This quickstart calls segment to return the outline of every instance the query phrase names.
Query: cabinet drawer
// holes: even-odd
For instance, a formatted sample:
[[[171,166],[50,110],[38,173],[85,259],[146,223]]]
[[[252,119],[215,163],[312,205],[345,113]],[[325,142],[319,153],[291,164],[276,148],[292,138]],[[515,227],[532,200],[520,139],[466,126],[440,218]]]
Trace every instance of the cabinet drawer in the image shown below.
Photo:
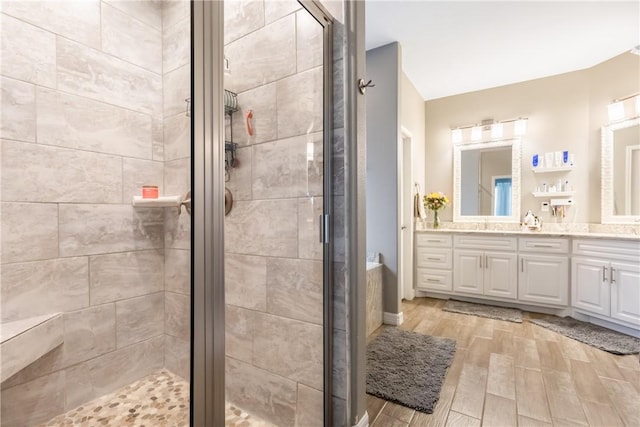
[[[448,270],[435,270],[419,268],[417,270],[416,288],[420,290],[429,290],[452,291],[452,272]]]
[[[551,253],[567,253],[569,249],[569,239],[536,237],[521,237],[519,240],[519,250],[522,251],[534,252]]]
[[[432,233],[420,233],[416,235],[416,246],[421,247],[452,247],[452,237],[450,234]]]
[[[416,259],[416,266],[420,268],[429,268],[452,269],[452,250],[448,249],[436,249],[418,248]]]
[[[640,253],[640,241],[630,241],[590,239],[573,239],[573,254],[594,257],[602,257],[617,260],[639,261]]]
[[[457,248],[482,249],[489,249],[515,251],[517,248],[517,238],[513,237],[499,236],[487,236],[465,235],[456,235],[454,238],[454,246]]]

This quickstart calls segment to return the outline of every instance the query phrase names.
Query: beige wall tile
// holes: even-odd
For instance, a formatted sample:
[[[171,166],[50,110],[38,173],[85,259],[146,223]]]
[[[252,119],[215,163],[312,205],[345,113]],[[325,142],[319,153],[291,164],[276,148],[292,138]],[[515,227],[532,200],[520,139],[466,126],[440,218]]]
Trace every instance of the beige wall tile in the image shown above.
[[[186,295],[190,295],[191,291],[190,276],[190,268],[191,254],[189,250],[177,249],[165,249],[165,290]]]
[[[60,256],[88,255],[156,248],[162,248],[163,242],[162,237],[164,225],[163,220],[163,213],[161,209],[135,209],[129,205],[100,205],[76,204],[72,205],[62,204],[59,208],[59,246]]]
[[[63,314],[65,330],[63,348],[63,356],[59,368],[64,368],[88,360],[116,349],[116,313],[114,304],[105,304]]]
[[[295,0],[265,0],[265,18],[267,23],[272,22],[285,16],[292,13],[301,8],[301,5]]]
[[[36,138],[36,119],[35,96],[35,86],[24,82],[4,77],[0,77],[0,91],[1,95],[0,106],[0,138],[16,140],[28,142],[35,142]]]
[[[4,201],[100,203],[120,203],[122,199],[122,158],[108,155],[12,141],[3,141],[2,146],[2,194]]]
[[[2,286],[0,290],[2,307],[1,314],[3,322],[22,319],[38,315],[75,310],[89,306],[88,267],[87,258],[79,257],[3,265],[1,273],[2,281]]]
[[[189,340],[191,327],[190,322],[190,297],[188,296],[171,292],[165,292],[165,315],[164,319],[165,325],[165,334],[173,336],[185,340]]]
[[[158,292],[163,290],[163,270],[164,256],[162,250],[145,250],[141,251],[128,252],[91,256],[89,265],[90,269],[89,279],[91,292],[91,305],[101,304]]]
[[[186,118],[185,114],[187,106],[185,99],[190,98],[191,94],[191,88],[190,65],[187,64],[163,75],[163,113],[165,118],[179,114]],[[168,125],[165,124],[165,131]]]
[[[140,196],[142,193],[142,186],[147,185],[157,185],[159,188],[159,194],[164,196],[163,173],[163,163],[149,160],[142,160],[127,158],[123,158],[123,198],[122,203],[126,204],[131,202],[133,196]]]
[[[2,12],[64,37],[95,48],[100,48],[100,0],[75,0],[33,1],[11,0],[2,2]]]
[[[302,384],[297,384],[297,397],[296,426],[301,427],[322,427],[324,417],[323,392],[306,386]]]
[[[323,260],[323,244],[319,241],[320,217],[323,212],[323,197],[308,197],[298,199],[298,257],[305,259],[310,259]]]
[[[253,357],[253,337],[256,330],[256,312],[239,307],[227,304],[226,307],[225,348],[226,355],[251,364]]]
[[[323,127],[323,103],[322,98],[323,90],[322,67],[318,67],[281,80],[277,82],[277,106],[278,116],[277,125],[279,139],[308,133],[321,131]]]
[[[259,325],[254,336],[253,365],[317,389],[322,389],[323,383],[323,351],[322,326],[256,312],[256,325]]]
[[[319,133],[270,142],[253,146],[252,161],[252,189],[254,196],[261,199],[272,198],[298,197],[308,195],[322,195],[322,180],[323,160],[322,135]],[[308,161],[308,144],[313,144],[313,161]]]
[[[278,258],[267,258],[267,312],[278,315],[321,325],[323,320],[323,266],[321,261]]]
[[[162,29],[162,0],[103,0],[103,3],[106,3],[147,24],[158,30]]]
[[[226,390],[227,399],[233,404],[241,408],[251,408],[252,413],[266,421],[281,426],[295,426],[296,396],[296,383],[243,362],[227,357],[226,362]]]
[[[165,248],[190,250],[191,246],[191,222],[190,215],[188,215],[183,207],[179,215],[177,209],[165,209]]]
[[[44,317],[39,317],[37,323],[32,320],[14,322],[7,324],[3,324],[3,328],[18,323],[22,326],[18,334],[12,334],[12,338],[8,339],[3,337],[3,341],[0,345],[0,354],[2,354],[2,368],[0,373],[1,381],[3,382],[41,357],[62,344],[64,327],[61,313],[54,316],[48,315]],[[27,331],[25,323],[25,322],[29,324]]]
[[[333,334],[333,387],[334,385],[333,395],[345,399],[347,398],[347,380],[349,376],[349,371],[347,363],[347,348],[348,348],[346,332],[342,330],[334,329]]]
[[[37,379],[27,383],[3,390],[1,396],[1,424],[5,426],[19,426],[36,425],[47,421],[57,415],[64,412],[65,406],[64,379],[64,373],[60,371]]]
[[[225,45],[258,29],[264,25],[264,0],[233,0],[224,2],[224,23],[225,27],[224,36],[224,43]]]
[[[296,13],[297,61],[297,71],[300,72],[314,67],[321,66],[323,61],[323,28],[308,11],[303,9]]]
[[[37,88],[37,142],[41,144],[52,145],[146,159],[151,159],[152,153],[152,120],[149,115],[137,112],[81,97],[43,88]]]
[[[188,19],[184,19],[177,24],[163,30],[162,45],[163,51],[162,55],[163,73],[169,72],[189,63],[191,54],[190,49],[190,23]]]
[[[296,72],[295,47],[295,16],[291,15],[258,30],[227,45],[225,49],[225,54],[231,65],[232,69],[232,74],[225,79],[225,83],[230,90],[237,92],[242,92],[255,87],[279,80]]]
[[[117,323],[116,327],[117,347],[120,348],[163,334],[164,330],[164,292],[158,292],[156,293],[119,301],[115,303]]]
[[[34,203],[2,203],[2,225],[1,229],[2,235],[2,263],[19,262],[55,258],[58,254],[58,208],[56,204]]]
[[[162,20],[163,28],[166,29],[173,25],[177,24],[180,21],[188,16],[187,13],[189,10],[187,7],[189,3],[185,0],[163,0],[162,3]]]
[[[232,193],[234,201],[239,200],[252,200],[252,177],[251,179],[252,171],[252,148],[250,147],[237,148],[236,155],[238,165],[229,171],[231,176],[229,180],[225,185]]]
[[[233,129],[234,142],[240,145],[250,145],[263,142],[277,140],[276,84],[270,83],[238,94],[238,104],[241,111],[234,114]],[[245,117],[250,109],[253,113],[253,117],[251,121],[253,132],[252,136],[248,135],[246,125]]]
[[[2,74],[9,77],[44,86],[56,87],[56,44],[55,35],[6,15],[2,14],[0,18],[0,54],[3,59],[2,64]]]
[[[67,92],[141,112],[158,116],[161,112],[162,98],[162,80],[161,76],[104,53],[67,40],[59,37],[57,43],[58,88]]]
[[[293,257],[297,255],[297,201],[292,199],[286,200],[264,200],[248,202],[240,201],[234,203],[234,208],[226,218],[225,229],[225,235],[226,251],[232,253],[272,256]]]
[[[233,254],[225,254],[225,303],[254,310],[266,311],[267,307],[267,258],[254,256],[249,256]]]
[[[137,380],[163,367],[164,351],[164,337],[161,336],[123,348],[74,366],[65,370],[66,381],[64,389],[66,400],[66,411],[74,408],[92,399],[113,391],[121,387]]]
[[[152,118],[152,156],[153,160],[158,161],[164,161],[164,141],[163,136],[164,130],[163,119]]]
[[[158,74],[162,74],[162,36],[160,30],[142,22],[119,10],[103,2],[102,5],[101,20],[102,51],[137,65]]]
[[[190,188],[190,158],[178,159],[180,160],[164,161],[164,195],[180,195],[184,196]]]
[[[189,158],[191,154],[191,119],[185,115],[184,111],[180,113],[169,117],[164,118],[164,157],[165,161],[169,161],[184,158]]]
[[[164,335],[165,339],[165,352],[164,356],[165,360],[165,368],[181,377],[186,381],[190,381],[190,341],[178,338],[168,335]]]

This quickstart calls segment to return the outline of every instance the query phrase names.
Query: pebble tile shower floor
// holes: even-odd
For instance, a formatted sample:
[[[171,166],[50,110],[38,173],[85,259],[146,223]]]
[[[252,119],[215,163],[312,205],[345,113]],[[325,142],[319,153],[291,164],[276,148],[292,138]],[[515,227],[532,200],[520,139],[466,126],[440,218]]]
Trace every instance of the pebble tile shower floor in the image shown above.
[[[79,407],[60,415],[45,423],[41,427],[84,426],[102,426],[115,427],[125,426],[150,427],[189,427],[189,384],[179,377],[166,370],[161,370],[114,392],[93,400]],[[225,427],[272,427],[272,425],[256,418],[237,408],[226,403]]]

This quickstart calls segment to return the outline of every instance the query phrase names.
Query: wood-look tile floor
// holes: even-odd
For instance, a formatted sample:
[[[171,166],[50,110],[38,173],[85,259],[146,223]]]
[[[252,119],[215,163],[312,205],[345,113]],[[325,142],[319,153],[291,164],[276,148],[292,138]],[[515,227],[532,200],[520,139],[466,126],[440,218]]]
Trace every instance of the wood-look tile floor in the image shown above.
[[[430,335],[454,338],[457,342],[456,354],[442,386],[440,397],[433,414],[424,414],[367,394],[367,409],[371,427],[461,426],[640,426],[640,366],[638,355],[618,356],[604,352],[528,322],[536,313],[523,313],[525,321],[521,324],[441,311],[444,300],[418,298],[403,302],[404,324],[400,328]],[[378,329],[368,339],[373,338],[382,329]]]

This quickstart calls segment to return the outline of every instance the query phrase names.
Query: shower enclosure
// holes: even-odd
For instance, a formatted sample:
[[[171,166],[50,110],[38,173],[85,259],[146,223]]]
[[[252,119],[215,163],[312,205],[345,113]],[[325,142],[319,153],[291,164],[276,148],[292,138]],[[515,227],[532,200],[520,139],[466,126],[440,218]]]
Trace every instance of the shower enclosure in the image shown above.
[[[344,122],[341,108],[342,39],[340,27],[320,3],[283,0],[208,2],[93,0],[1,1],[0,128],[1,160],[1,275],[2,426],[64,425],[120,425],[130,422],[151,425],[236,425],[242,423],[285,426],[343,425],[346,411],[346,280],[344,230]],[[142,186],[158,186],[159,199],[142,198]]]

